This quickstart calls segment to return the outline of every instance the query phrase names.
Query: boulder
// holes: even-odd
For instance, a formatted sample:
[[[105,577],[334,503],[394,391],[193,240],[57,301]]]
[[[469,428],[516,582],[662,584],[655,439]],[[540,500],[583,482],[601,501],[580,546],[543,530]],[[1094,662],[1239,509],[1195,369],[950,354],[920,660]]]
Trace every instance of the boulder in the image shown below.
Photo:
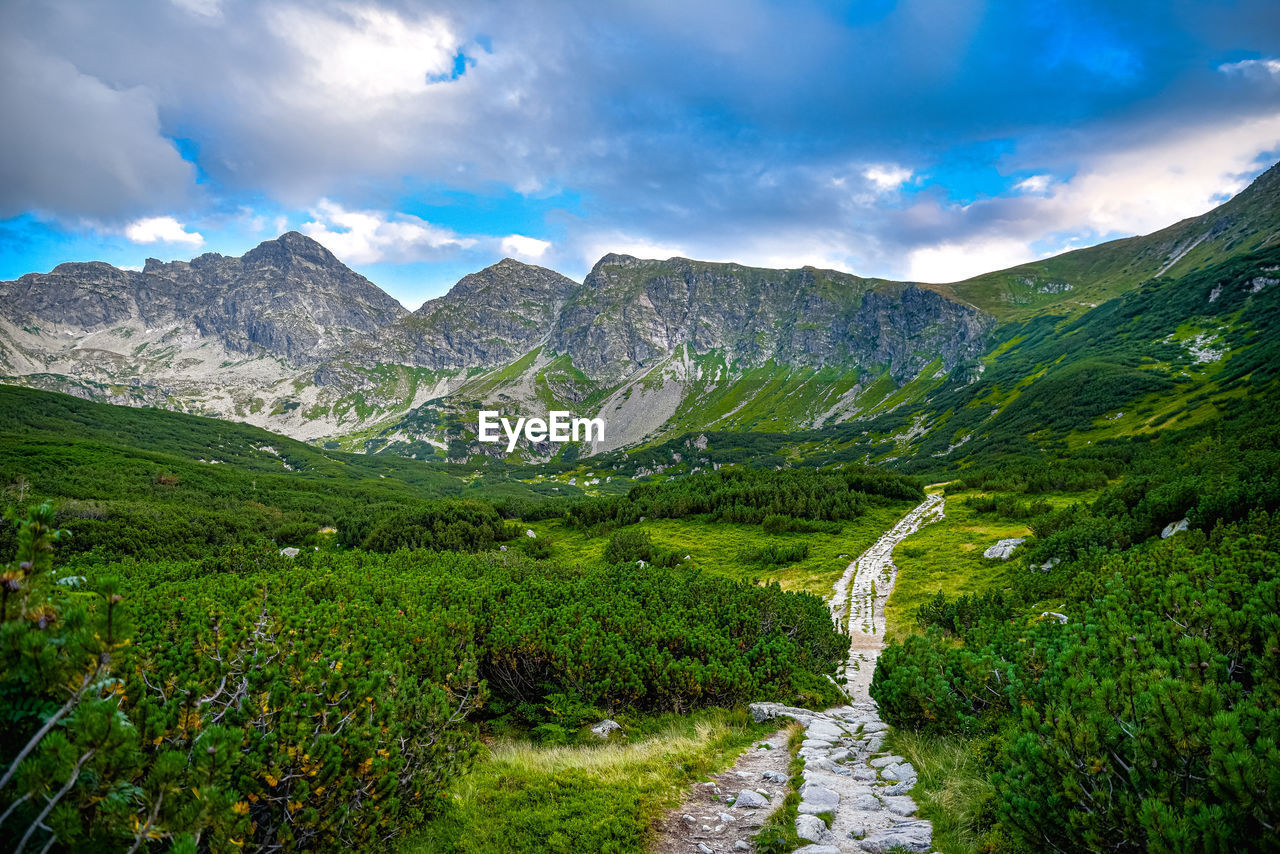
[[[756,809],[769,806],[769,800],[757,792],[747,789],[740,791],[733,803],[733,807]]]
[[[609,739],[614,733],[623,734],[621,725],[610,719],[605,719],[591,727],[591,732],[596,736],[602,739]]]
[[[1161,539],[1166,539],[1188,529],[1188,518],[1183,518],[1182,520],[1168,525],[1161,531]]]
[[[796,832],[800,838],[809,842],[820,842],[828,832],[826,823],[816,815],[800,815],[796,820]]]
[[[1001,540],[984,551],[984,557],[990,559],[1008,560],[1012,555],[1015,549],[1025,541],[1025,538],[1011,538]]]

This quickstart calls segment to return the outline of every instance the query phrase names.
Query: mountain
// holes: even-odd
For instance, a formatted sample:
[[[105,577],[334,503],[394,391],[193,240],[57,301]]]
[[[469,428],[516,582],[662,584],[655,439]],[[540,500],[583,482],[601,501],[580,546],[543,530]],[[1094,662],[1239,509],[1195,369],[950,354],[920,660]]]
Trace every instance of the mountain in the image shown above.
[[[143,272],[122,271],[101,263],[61,265],[52,272],[0,284],[7,308],[0,325],[0,358],[12,381],[111,402],[143,404],[240,419],[303,439],[336,439],[356,449],[416,444],[412,453],[432,453],[458,438],[456,425],[481,403],[523,413],[555,407],[608,418],[614,427],[597,451],[643,440],[661,431],[682,410],[699,413],[714,401],[729,419],[759,390],[761,375],[800,377],[810,388],[775,416],[791,426],[812,421],[811,402],[830,418],[848,414],[861,391],[882,376],[897,385],[926,370],[945,373],[981,353],[991,320],[976,309],[922,288],[818,269],[771,270],[677,259],[652,262],[615,254],[604,257],[581,284],[550,270],[507,259],[460,280],[449,292],[411,314],[308,237],[290,232],[235,259],[209,253],[190,262],[148,262]],[[530,452],[544,457],[556,449],[548,445]]]
[[[1094,357],[1123,339],[1129,350],[1109,354],[1099,376],[1120,372],[1140,388],[1158,373],[1181,388],[1171,369],[1210,384],[1208,364],[1170,356],[1200,348],[1250,349],[1241,330],[1261,331],[1248,315],[1226,315],[1184,302],[1167,283],[1236,277],[1270,282],[1270,251],[1280,243],[1280,167],[1273,167],[1239,195],[1212,211],[1143,237],[1120,240],[947,285],[895,282],[812,268],[777,270],[676,258],[653,260],[606,254],[580,284],[551,270],[508,259],[466,277],[412,314],[309,238],[290,232],[235,259],[210,253],[188,262],[150,262],[138,273],[98,263],[69,264],[0,284],[0,380],[111,402],[155,406],[244,421],[329,447],[459,459],[503,452],[474,440],[479,407],[529,415],[557,408],[606,420],[606,438],[591,447],[521,446],[515,458],[528,461],[655,443],[689,432],[850,430],[863,434],[890,415],[893,448],[946,437],[930,454],[981,434],[980,428],[1033,384],[1088,360],[1089,346],[1064,358],[1061,343],[1087,341],[1117,304],[1133,309],[1137,295],[1164,294],[1145,310],[1182,318],[1153,344],[1117,327],[1092,343]]]
[[[1237,256],[1280,244],[1280,164],[1275,164],[1234,197],[1203,215],[1192,217],[1148,235],[1117,240],[950,284],[928,286],[947,296],[970,303],[1002,320],[1022,320],[1045,315],[1076,316],[1150,279],[1162,276],[1175,278]]]

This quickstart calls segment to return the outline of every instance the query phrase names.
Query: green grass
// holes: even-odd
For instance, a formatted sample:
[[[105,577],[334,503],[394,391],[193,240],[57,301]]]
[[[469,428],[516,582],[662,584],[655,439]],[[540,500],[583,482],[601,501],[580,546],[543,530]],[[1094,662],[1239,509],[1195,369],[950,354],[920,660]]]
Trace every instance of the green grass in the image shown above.
[[[966,498],[989,494],[978,491],[967,491],[947,496],[944,519],[927,525],[900,544],[894,551],[894,561],[899,569],[894,588],[886,607],[887,638],[899,638],[916,631],[915,614],[920,605],[940,591],[950,597],[1007,588],[1011,574],[1020,567],[1017,553],[1008,561],[983,558],[983,551],[1001,539],[1028,537],[1031,533],[1024,521],[1005,519],[994,513],[978,513],[966,504]],[[1045,500],[1056,509],[1091,500],[1093,493],[1060,493],[1028,496],[1029,500]]]
[[[777,582],[786,590],[813,593],[824,597],[830,594],[832,586],[848,564],[897,522],[912,506],[911,501],[872,506],[867,514],[845,524],[838,534],[812,533],[765,534],[758,525],[710,523],[695,519],[653,519],[639,524],[660,548],[678,551],[680,556],[688,554],[696,565],[710,572],[738,579],[754,578]],[[559,519],[527,524],[540,538],[550,542],[553,558],[585,563],[602,559],[608,536],[589,538],[584,531],[570,527]],[[760,549],[769,545],[794,545],[801,543],[809,544],[809,555],[805,560],[781,566],[767,566],[741,561],[739,553]]]
[[[919,814],[933,823],[933,850],[946,854],[973,854],[984,849],[985,826],[990,821],[983,812],[994,791],[982,763],[979,740],[956,737],[925,736],[910,731],[894,730],[886,741],[886,748],[908,759],[918,772],[918,781],[911,794],[920,806]]]
[[[965,504],[966,497],[984,494],[976,491],[947,496],[945,508],[946,518],[927,525],[901,543],[894,551],[894,561],[899,571],[886,608],[887,638],[900,638],[915,631],[915,613],[920,605],[940,591],[950,597],[1006,587],[1010,562],[987,559],[982,556],[985,549],[1002,539],[1028,536],[1030,532],[1023,522],[1001,519],[995,513],[979,514]]]
[[[469,854],[591,852],[638,854],[646,849],[652,823],[667,809],[676,806],[688,785],[728,766],[743,749],[766,734],[772,726],[752,724],[745,711],[717,710],[667,718],[654,734],[633,740],[617,739],[602,745],[542,747],[521,740],[495,743],[473,771],[456,782],[444,812],[403,843],[402,854],[436,854],[447,851]]]

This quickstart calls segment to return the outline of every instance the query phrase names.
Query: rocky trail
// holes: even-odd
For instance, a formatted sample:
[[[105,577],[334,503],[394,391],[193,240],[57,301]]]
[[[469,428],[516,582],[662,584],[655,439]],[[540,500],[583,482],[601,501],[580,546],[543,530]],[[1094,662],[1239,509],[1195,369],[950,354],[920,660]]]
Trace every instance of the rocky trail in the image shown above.
[[[868,692],[884,637],[884,608],[896,578],[892,549],[925,524],[943,517],[945,500],[941,494],[931,494],[848,567],[835,586],[830,604],[833,621],[850,635],[852,644],[846,669],[848,704],[818,712],[774,703],[753,703],[750,708],[756,721],[790,718],[807,728],[799,754],[804,761],[797,831],[805,843],[796,854],[877,854],[897,847],[917,852],[931,852],[931,823],[915,816],[917,806],[909,794],[917,779],[911,763],[882,749],[887,728]],[[767,740],[774,749],[750,749],[713,784],[701,783],[687,801],[662,825],[656,851],[665,854],[692,852],[703,854],[753,850],[748,840],[769,814],[781,806],[786,787],[776,775],[786,773],[788,759],[784,729]]]

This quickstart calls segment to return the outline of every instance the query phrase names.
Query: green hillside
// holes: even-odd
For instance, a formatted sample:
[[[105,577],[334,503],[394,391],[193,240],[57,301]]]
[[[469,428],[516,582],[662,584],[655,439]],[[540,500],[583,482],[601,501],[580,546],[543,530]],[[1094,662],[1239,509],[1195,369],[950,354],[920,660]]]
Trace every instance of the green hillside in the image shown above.
[[[1235,257],[1275,247],[1280,239],[1280,165],[1275,165],[1235,197],[1201,216],[1186,219],[1152,234],[1113,241],[950,284],[934,286],[939,292],[968,302],[1004,320],[1023,320],[1048,315],[1078,316],[1089,309],[1157,276],[1177,277],[1201,271]]]

